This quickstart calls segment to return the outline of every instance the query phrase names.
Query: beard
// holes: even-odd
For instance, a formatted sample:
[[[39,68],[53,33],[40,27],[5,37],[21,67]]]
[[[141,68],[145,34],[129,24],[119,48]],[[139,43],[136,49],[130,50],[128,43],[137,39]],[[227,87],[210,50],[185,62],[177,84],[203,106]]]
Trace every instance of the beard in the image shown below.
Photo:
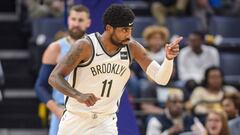
[[[77,40],[83,37],[85,33],[85,31],[81,30],[78,28],[77,27],[77,31],[73,31],[72,29],[69,29],[68,32],[71,38],[74,38],[72,39]]]
[[[113,38],[113,33],[110,38],[111,43],[116,46],[120,48],[122,48],[126,46],[127,45],[123,43],[131,40],[130,39],[126,39],[121,41],[118,41]]]

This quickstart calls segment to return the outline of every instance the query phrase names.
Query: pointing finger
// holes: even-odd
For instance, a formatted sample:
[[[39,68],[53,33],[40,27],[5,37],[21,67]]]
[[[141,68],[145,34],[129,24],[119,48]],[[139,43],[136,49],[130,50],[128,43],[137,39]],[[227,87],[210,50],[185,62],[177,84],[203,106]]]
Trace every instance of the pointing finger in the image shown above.
[[[175,39],[172,43],[168,44],[168,48],[171,49],[173,46],[178,45],[183,38],[184,37],[179,37]]]

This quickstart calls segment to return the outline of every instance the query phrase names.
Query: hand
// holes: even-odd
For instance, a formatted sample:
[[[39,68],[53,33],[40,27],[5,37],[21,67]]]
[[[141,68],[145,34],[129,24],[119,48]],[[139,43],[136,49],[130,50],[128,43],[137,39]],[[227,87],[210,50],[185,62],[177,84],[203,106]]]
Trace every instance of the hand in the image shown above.
[[[166,57],[169,61],[170,60],[174,59],[179,53],[180,49],[179,50],[179,45],[180,41],[184,38],[183,37],[179,37],[175,39],[172,43],[168,44],[167,43],[165,47]]]
[[[177,124],[173,125],[168,131],[168,134],[170,135],[180,133],[182,130],[183,132],[183,125],[181,124]]]
[[[101,99],[97,97],[93,94],[91,93],[88,93],[84,94],[78,94],[74,97],[78,102],[86,104],[88,107],[92,106],[97,102],[95,101],[99,100]]]
[[[57,119],[61,119],[64,109],[58,106],[58,104],[53,100],[49,100],[46,104],[47,108],[59,118]]]
[[[59,120],[60,120],[63,114],[64,110],[63,108],[59,107],[57,107],[53,113],[56,115]]]

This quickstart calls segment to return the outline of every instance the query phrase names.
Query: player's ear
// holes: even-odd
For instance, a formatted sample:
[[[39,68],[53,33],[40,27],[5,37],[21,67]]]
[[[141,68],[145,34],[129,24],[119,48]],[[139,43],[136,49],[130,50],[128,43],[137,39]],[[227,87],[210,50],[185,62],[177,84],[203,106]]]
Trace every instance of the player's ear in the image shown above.
[[[91,19],[89,17],[87,27],[89,28],[91,25]]]
[[[113,29],[113,27],[111,25],[107,24],[106,27],[106,31],[107,31],[111,32]]]

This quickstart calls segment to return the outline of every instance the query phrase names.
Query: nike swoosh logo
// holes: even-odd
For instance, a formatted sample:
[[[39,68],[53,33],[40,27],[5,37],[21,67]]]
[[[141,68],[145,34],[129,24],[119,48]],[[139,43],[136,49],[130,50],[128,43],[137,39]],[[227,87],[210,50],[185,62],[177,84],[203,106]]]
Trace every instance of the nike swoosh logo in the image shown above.
[[[99,54],[97,53],[96,52],[96,56],[100,56],[104,54],[104,53]]]
[[[129,22],[129,26],[133,25],[134,22],[130,23]]]

